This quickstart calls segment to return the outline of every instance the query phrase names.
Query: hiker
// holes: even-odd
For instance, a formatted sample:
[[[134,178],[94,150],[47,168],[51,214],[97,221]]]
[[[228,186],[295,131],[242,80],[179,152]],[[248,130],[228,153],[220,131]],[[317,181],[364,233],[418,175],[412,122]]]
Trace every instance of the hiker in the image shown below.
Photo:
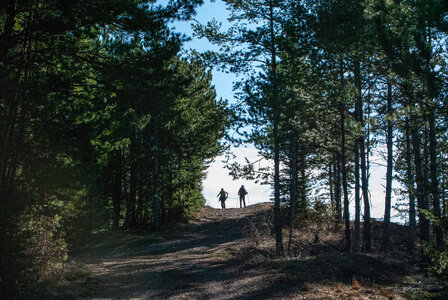
[[[240,208],[242,208],[244,203],[244,208],[246,208],[245,197],[248,193],[245,188],[244,185],[242,185],[239,190],[238,193],[240,200]]]
[[[221,203],[222,210],[223,209],[227,208],[225,206],[225,202],[228,197],[228,194],[222,187],[221,190],[218,194],[217,196],[219,197],[219,200]]]

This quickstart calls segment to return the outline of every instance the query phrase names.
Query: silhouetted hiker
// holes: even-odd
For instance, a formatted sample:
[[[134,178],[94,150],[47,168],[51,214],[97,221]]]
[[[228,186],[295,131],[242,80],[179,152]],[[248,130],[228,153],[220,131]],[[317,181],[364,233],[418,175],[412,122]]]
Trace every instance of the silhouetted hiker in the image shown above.
[[[238,193],[238,194],[240,198],[240,208],[242,208],[244,203],[244,209],[246,206],[245,199],[245,195],[249,194],[248,193],[244,187],[244,185],[242,185],[239,190]]]
[[[217,196],[219,197],[219,201],[221,201],[221,203],[222,209],[223,209],[227,208],[225,206],[225,202],[228,196],[228,194],[222,187],[221,190],[218,194]]]

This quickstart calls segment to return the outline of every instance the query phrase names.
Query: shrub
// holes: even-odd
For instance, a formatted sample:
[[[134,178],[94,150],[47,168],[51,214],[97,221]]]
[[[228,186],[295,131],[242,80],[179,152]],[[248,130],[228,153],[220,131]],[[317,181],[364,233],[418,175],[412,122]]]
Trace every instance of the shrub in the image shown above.
[[[448,296],[448,254],[447,250],[443,251],[438,250],[434,244],[425,242],[423,245],[423,250],[425,255],[430,259],[431,263],[428,269],[429,275],[434,276],[441,285],[443,289],[443,293]]]

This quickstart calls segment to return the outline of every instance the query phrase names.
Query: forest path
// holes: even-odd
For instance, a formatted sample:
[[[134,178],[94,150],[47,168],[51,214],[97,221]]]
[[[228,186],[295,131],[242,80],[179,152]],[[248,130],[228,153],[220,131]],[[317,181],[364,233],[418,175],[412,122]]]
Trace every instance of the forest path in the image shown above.
[[[305,299],[309,300],[332,299],[406,299],[409,294],[411,299],[421,299],[422,291],[438,291],[434,281],[422,275],[418,270],[414,258],[400,247],[406,239],[406,228],[398,225],[394,226],[393,235],[395,250],[387,257],[377,254],[349,253],[341,251],[343,230],[335,231],[333,223],[319,231],[320,241],[316,243],[313,239],[316,229],[312,227],[300,226],[295,232],[294,241],[296,257],[274,258],[274,240],[270,233],[270,226],[273,210],[272,202],[249,206],[245,208],[221,210],[205,207],[198,213],[196,219],[186,224],[177,224],[165,227],[157,232],[106,232],[103,238],[99,237],[83,245],[80,253],[74,256],[74,261],[87,269],[87,275],[79,280],[72,280],[73,296],[67,298],[81,299]],[[377,223],[374,232],[381,232],[381,223]],[[375,244],[379,244],[381,235],[375,234]],[[245,231],[250,232],[249,237],[245,235]]]
[[[204,208],[198,215],[198,219],[185,225],[177,225],[172,228],[163,230],[159,238],[144,236],[129,241],[125,240],[119,242],[104,253],[89,256],[83,259],[98,281],[90,299],[231,299],[242,298],[247,299],[274,296],[278,291],[278,281],[274,277],[261,269],[245,268],[236,261],[231,259],[231,254],[238,250],[247,243],[243,234],[243,228],[246,223],[246,217],[266,212],[273,205],[266,203],[239,209],[218,210],[208,207]]]

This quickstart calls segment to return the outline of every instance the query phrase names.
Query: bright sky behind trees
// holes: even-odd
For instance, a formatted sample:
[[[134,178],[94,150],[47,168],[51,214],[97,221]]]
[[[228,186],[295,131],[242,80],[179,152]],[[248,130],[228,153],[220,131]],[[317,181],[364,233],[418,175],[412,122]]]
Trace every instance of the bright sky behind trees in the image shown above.
[[[227,202],[227,208],[239,207],[239,203],[237,199],[237,192],[240,186],[244,184],[248,191],[249,204],[252,204],[269,201],[271,197],[271,190],[269,186],[257,184],[253,182],[245,180],[233,180],[223,162],[224,157],[217,157],[210,167],[207,172],[207,177],[203,183],[203,194],[206,199],[206,204],[215,208],[220,208],[220,204],[216,195],[222,186],[229,194],[229,199]],[[373,218],[383,218],[384,214],[385,180],[385,161],[377,151],[373,154],[372,160],[370,181],[371,203],[371,213]],[[230,26],[227,20],[228,12],[224,3],[220,0],[213,1],[207,0],[202,7],[197,8],[197,14],[195,18],[200,24],[205,24],[213,19],[223,23],[223,30]],[[233,82],[239,79],[237,76],[231,73],[227,73],[213,70],[213,81],[218,97],[228,100],[231,104],[235,100],[233,94]],[[251,162],[259,159],[256,149],[251,144],[244,147],[232,148],[237,162],[244,162],[246,157]],[[191,41],[185,43],[184,50],[195,50],[199,52],[218,49],[205,39],[200,39],[193,37]],[[189,22],[174,23],[176,30],[192,37],[193,31]],[[353,192],[350,199],[350,212],[351,218],[354,218],[354,209]],[[392,210],[392,220],[399,221],[395,216],[398,211]],[[396,204],[393,198],[392,205]]]

